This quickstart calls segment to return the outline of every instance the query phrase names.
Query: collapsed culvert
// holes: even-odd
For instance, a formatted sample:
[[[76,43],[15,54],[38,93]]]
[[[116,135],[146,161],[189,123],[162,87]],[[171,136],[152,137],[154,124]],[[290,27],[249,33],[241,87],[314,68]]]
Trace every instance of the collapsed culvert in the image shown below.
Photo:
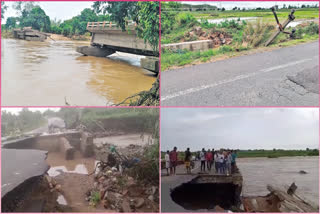
[[[216,177],[210,182],[203,182],[201,177],[203,176],[199,176],[188,183],[185,183],[175,188],[171,193],[171,197],[173,201],[181,206],[187,210],[224,210],[238,210],[240,205],[241,185],[236,184],[231,182],[229,183],[216,182]]]

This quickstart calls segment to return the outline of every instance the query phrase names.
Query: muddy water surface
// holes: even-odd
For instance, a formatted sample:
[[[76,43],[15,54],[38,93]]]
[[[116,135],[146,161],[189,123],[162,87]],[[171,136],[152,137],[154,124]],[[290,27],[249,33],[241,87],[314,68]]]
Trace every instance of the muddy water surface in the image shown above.
[[[65,160],[63,153],[57,152],[50,152],[48,155],[47,161],[50,166],[50,168],[48,172],[49,176],[55,177],[61,174],[61,172],[65,172],[81,174],[85,174],[92,173],[94,170],[97,161],[93,158],[92,157],[86,158],[82,157],[81,153],[78,151],[76,151],[73,160]]]
[[[262,196],[268,194],[269,192],[266,187],[268,184],[280,187],[284,187],[288,188],[294,181],[298,187],[298,188],[296,193],[301,197],[314,204],[319,206],[319,181],[318,183],[319,175],[319,164],[318,157],[284,157],[280,158],[240,158],[237,160],[237,164],[243,176],[243,196]],[[308,174],[300,174],[299,170],[304,170]]]
[[[107,58],[103,58],[83,56],[75,51],[77,46],[89,45],[89,42],[62,41],[56,41],[34,42],[21,40],[7,39],[2,39],[1,42],[2,47],[1,52],[2,92],[2,105],[7,106],[48,106],[53,105],[58,106],[65,105],[65,96],[68,103],[72,105],[108,105],[120,102],[127,97],[143,90],[150,89],[156,78],[153,74],[139,67],[141,56],[122,53],[116,53]]]

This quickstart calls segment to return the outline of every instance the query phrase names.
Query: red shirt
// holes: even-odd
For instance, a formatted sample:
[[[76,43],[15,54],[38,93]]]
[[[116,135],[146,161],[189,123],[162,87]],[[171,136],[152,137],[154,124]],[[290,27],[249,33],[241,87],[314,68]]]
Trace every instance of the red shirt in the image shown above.
[[[176,151],[172,150],[174,151],[172,151],[169,153],[169,157],[171,162],[176,162],[177,160],[177,155],[178,155]]]
[[[207,152],[206,155],[206,160],[208,161],[212,161],[213,160],[213,156],[211,152]]]

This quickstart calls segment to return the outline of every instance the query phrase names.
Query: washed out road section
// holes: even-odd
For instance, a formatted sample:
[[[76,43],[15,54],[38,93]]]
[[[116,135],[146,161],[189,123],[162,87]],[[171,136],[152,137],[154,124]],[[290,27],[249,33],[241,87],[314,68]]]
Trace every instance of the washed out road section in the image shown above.
[[[47,153],[46,151],[34,150],[28,150],[6,149],[2,148],[1,153],[2,157],[1,168],[1,195],[2,197],[15,188],[26,181],[31,178],[40,176],[46,173],[50,166],[46,163]]]
[[[319,102],[319,52],[319,42],[313,42],[279,49],[272,51],[237,57],[215,62],[203,64],[162,72],[161,77],[161,101],[163,106],[317,106]]]

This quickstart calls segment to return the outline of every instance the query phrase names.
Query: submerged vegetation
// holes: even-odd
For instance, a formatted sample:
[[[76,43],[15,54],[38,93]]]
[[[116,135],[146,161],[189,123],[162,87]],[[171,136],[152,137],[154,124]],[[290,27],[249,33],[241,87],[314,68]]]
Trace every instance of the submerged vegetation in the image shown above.
[[[204,40],[214,40],[215,48],[209,50],[199,51],[193,51],[183,50],[173,51],[162,48],[161,67],[162,71],[174,66],[180,66],[200,62],[206,62],[221,56],[239,55],[239,52],[262,47],[268,39],[276,30],[276,24],[272,13],[270,9],[258,8],[254,10],[242,10],[238,8],[229,11],[216,8],[210,11],[192,10],[188,11],[180,11],[181,7],[185,10],[186,5],[175,2],[162,2],[162,25],[161,43],[166,44],[191,41]],[[270,46],[285,46],[318,39],[319,29],[319,24],[313,20],[309,22],[303,22],[295,27],[296,31],[290,39],[290,35],[281,33],[273,42]],[[316,4],[313,8],[309,8],[305,5],[296,11],[295,15],[297,19],[307,18],[312,19],[318,18],[318,8]],[[277,14],[281,21],[286,18],[292,7],[284,5],[282,9],[278,9]],[[209,21],[219,18],[228,18],[230,17],[234,18],[230,20],[226,20],[216,23]],[[253,20],[243,20],[242,17],[253,17]],[[285,30],[291,32],[292,27]]]

